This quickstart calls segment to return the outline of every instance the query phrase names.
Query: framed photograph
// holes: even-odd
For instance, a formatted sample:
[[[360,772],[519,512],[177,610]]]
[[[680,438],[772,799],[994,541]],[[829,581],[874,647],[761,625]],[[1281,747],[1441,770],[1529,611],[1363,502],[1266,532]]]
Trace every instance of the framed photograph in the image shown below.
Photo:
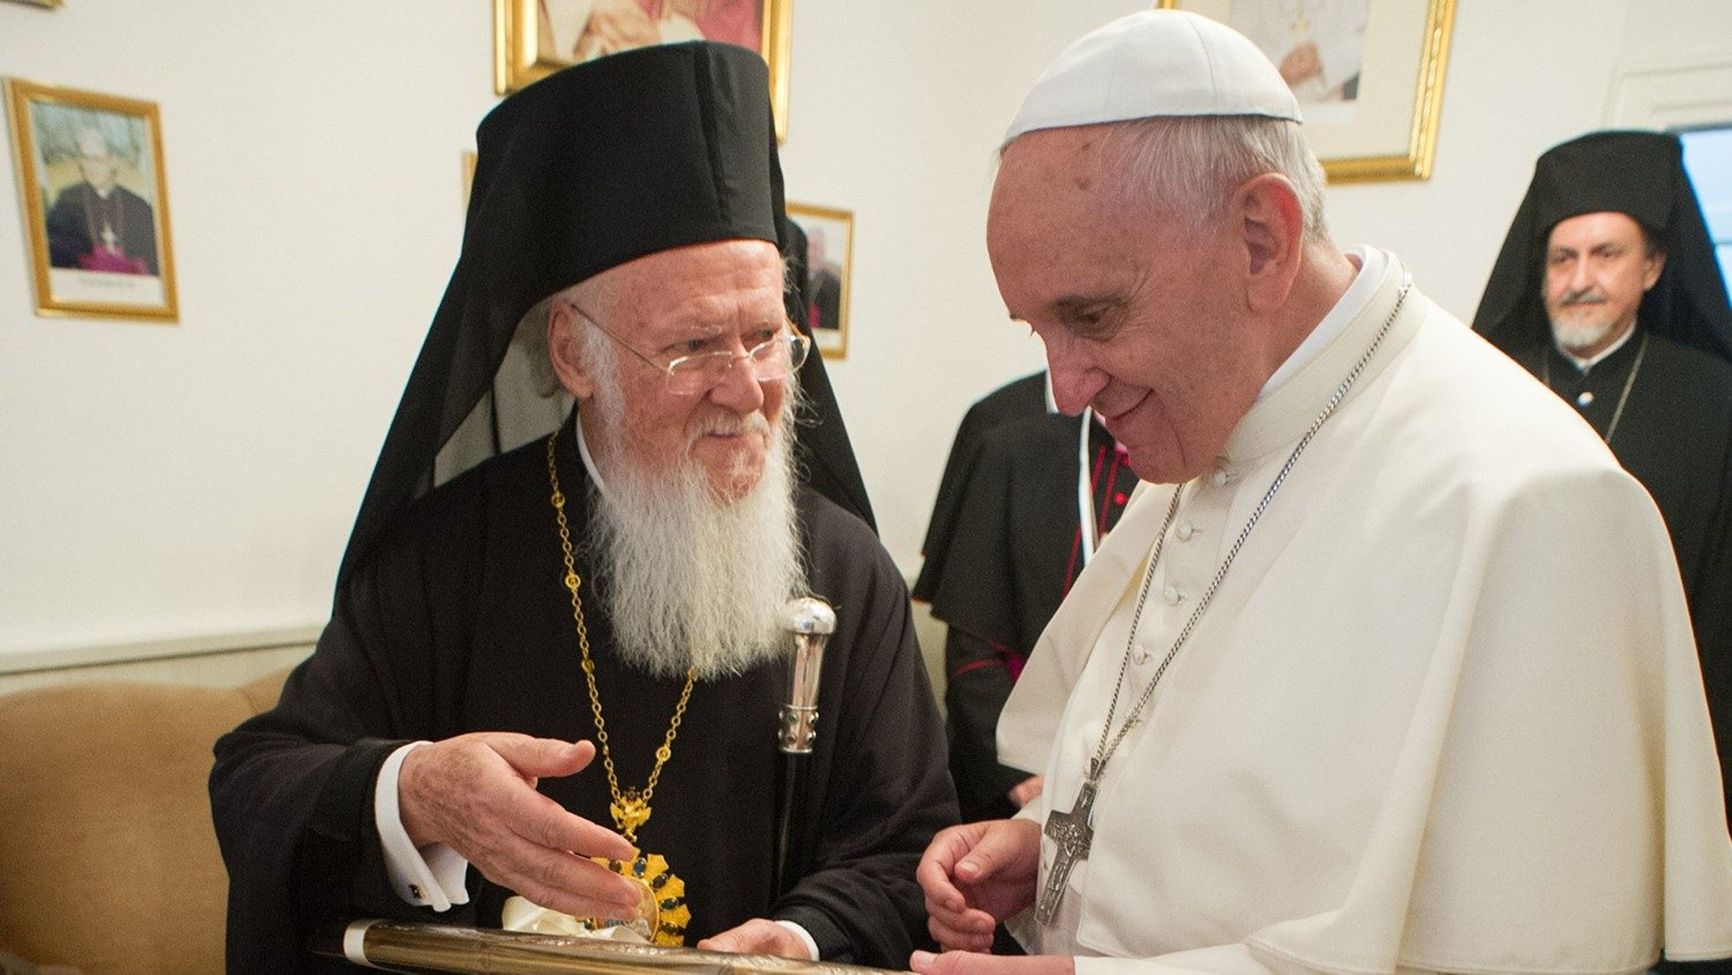
[[[24,214],[29,237],[38,314],[93,316],[174,322],[178,317],[160,122],[156,104],[121,97],[40,85],[13,79],[6,83]]]
[[[494,0],[495,91],[506,95],[559,69],[609,53],[654,44],[704,39],[734,44],[753,50],[767,61],[778,140],[786,139],[792,0]]]
[[[1257,43],[1282,72],[1298,98],[1306,123],[1307,135],[1331,182],[1430,178],[1453,20],[1454,0],[1159,0],[1158,7],[1188,9],[1228,24]]]
[[[841,360],[846,354],[849,325],[850,279],[852,260],[853,216],[851,211],[789,202],[787,206],[788,216],[805,233],[807,244],[807,279],[805,292],[808,302],[807,311],[816,347],[826,359]]]
[[[13,2],[34,6],[49,8],[55,8],[61,6],[62,0],[13,0]]]

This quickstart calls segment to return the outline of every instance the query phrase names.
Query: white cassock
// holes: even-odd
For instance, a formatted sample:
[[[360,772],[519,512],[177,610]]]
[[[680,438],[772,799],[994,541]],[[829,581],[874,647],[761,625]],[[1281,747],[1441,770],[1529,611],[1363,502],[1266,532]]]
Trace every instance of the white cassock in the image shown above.
[[[1032,951],[1078,955],[1077,972],[1460,971],[1620,972],[1644,970],[1662,950],[1679,959],[1732,956],[1732,855],[1698,662],[1668,537],[1652,501],[1566,403],[1415,290],[1349,394],[1294,467],[1101,780],[1091,853],[1077,865],[1052,926],[1036,926],[1030,910],[1012,925]],[[1348,323],[1241,420],[1215,470],[1186,485],[1153,580],[1117,711],[1121,721],[1190,615],[1230,545],[1302,435],[1390,315],[1405,271],[1393,257],[1369,250],[1365,268],[1333,314]],[[1045,793],[1022,814],[1043,823],[1053,807],[1072,808],[1126,651],[1138,582],[1175,488],[1146,484],[1050,623],[1006,706],[998,731],[1001,761],[1046,774]],[[1043,837],[1042,883],[1056,848]]]

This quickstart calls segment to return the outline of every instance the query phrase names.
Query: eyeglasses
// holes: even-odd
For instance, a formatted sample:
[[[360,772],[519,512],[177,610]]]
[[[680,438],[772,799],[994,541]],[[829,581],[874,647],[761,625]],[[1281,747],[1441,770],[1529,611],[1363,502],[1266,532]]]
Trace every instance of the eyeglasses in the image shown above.
[[[705,392],[720,384],[738,359],[747,361],[754,379],[760,383],[782,380],[803,364],[809,353],[810,339],[794,331],[786,321],[774,329],[766,329],[768,337],[742,352],[725,349],[699,350],[662,362],[627,342],[569,299],[564,300],[568,306],[601,332],[653,368],[664,373],[666,387],[672,394],[687,395]],[[698,346],[727,342],[726,334],[710,339],[695,340],[690,344]]]

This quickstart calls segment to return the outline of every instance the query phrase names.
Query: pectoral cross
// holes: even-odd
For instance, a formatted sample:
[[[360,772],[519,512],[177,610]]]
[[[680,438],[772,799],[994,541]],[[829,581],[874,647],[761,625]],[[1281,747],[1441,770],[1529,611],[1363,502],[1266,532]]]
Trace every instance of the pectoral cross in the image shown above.
[[[101,236],[103,243],[108,251],[118,253],[119,249],[117,245],[119,240],[118,236],[109,224],[105,220],[100,237]]]
[[[1037,902],[1036,917],[1040,924],[1051,924],[1067,886],[1069,877],[1077,861],[1087,857],[1092,840],[1092,807],[1096,797],[1100,764],[1099,760],[1091,759],[1089,772],[1069,813],[1055,811],[1049,813],[1043,832],[1054,841],[1058,850]]]

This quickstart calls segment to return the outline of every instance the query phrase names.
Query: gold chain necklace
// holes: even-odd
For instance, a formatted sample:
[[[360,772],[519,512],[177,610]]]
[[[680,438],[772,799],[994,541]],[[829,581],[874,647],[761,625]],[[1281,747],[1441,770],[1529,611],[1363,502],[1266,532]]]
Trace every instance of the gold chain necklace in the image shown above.
[[[580,596],[581,578],[577,572],[556,462],[557,429],[546,441],[552,505],[555,511],[565,571],[563,582],[570,595],[573,616],[599,748],[611,796],[610,813],[617,829],[636,846],[636,832],[650,817],[653,794],[678,733],[696,680],[696,670],[690,668],[663,742],[655,751],[656,761],[643,789],[621,789],[611,753]],[[635,927],[657,944],[681,946],[690,915],[685,903],[683,880],[670,872],[664,856],[641,853],[631,862],[594,858],[615,872],[639,882],[645,889],[638,919],[578,919],[593,930],[622,922]]]

